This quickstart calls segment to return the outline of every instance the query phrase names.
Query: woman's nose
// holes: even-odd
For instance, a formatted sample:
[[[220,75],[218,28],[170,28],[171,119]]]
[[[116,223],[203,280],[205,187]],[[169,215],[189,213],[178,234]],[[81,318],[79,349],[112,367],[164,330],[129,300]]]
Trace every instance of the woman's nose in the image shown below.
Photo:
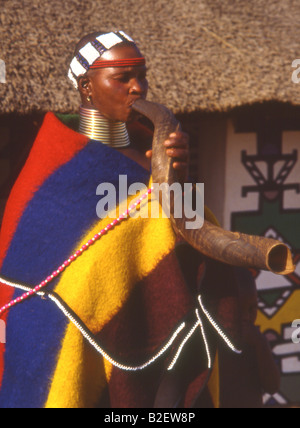
[[[141,94],[145,93],[147,89],[147,87],[146,83],[137,78],[133,78],[131,82],[130,92],[132,93],[136,93]]]

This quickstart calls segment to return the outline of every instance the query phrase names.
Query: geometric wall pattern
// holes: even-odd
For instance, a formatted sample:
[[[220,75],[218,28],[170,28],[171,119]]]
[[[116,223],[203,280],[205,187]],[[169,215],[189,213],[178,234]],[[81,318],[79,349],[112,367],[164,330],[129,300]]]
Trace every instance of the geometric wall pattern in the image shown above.
[[[245,122],[228,125],[226,167],[225,226],[232,230],[275,238],[285,243],[291,248],[296,269],[293,274],[286,276],[279,276],[269,272],[261,271],[253,272],[258,292],[258,313],[257,324],[270,343],[274,357],[281,371],[281,384],[280,391],[272,396],[265,394],[264,403],[268,406],[300,406],[300,344],[294,344],[292,340],[292,322],[296,319],[300,319],[300,132],[296,130],[285,130],[283,126],[275,126],[261,119],[249,125]]]

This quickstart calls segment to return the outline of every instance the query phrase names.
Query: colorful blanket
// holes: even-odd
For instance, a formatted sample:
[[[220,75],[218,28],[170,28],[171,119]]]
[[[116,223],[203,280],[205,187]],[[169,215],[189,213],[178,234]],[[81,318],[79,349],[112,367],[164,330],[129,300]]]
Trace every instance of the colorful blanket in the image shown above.
[[[43,296],[35,295],[11,308],[2,317],[7,323],[6,344],[1,344],[0,377],[0,407],[7,408],[85,408],[106,406],[117,407],[152,407],[162,373],[174,356],[188,331],[183,324],[194,310],[195,304],[193,293],[187,285],[176,256],[176,238],[168,219],[148,219],[137,216],[124,221],[110,230],[49,283]],[[0,251],[1,275],[8,279],[33,287],[45,279],[79,248],[107,225],[112,219],[98,219],[96,212],[97,201],[96,189],[100,182],[110,182],[118,189],[119,175],[127,175],[128,185],[137,182],[149,185],[149,173],[130,159],[109,147],[90,140],[63,125],[53,114],[48,113],[24,168],[14,187],[7,205],[0,236]],[[191,375],[184,404],[188,406],[207,382],[209,372],[204,365],[199,364],[199,369]],[[15,288],[1,284],[0,301],[1,306],[23,294],[24,288]],[[203,354],[203,343],[200,336],[199,359]],[[217,384],[215,375],[211,378]]]

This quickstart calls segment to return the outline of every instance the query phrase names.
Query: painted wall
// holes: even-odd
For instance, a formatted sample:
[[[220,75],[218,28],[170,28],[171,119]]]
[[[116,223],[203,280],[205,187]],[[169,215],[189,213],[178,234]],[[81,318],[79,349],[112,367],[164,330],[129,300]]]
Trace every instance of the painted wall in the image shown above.
[[[292,322],[300,317],[300,130],[290,130],[296,126],[288,124],[286,120],[277,121],[275,116],[273,120],[260,119],[253,120],[241,119],[228,120],[227,127],[225,166],[225,197],[223,201],[223,226],[228,229],[279,239],[289,245],[292,250],[296,267],[295,273],[286,277],[264,272],[254,272],[259,296],[259,311],[257,323],[270,342],[274,356],[281,370],[281,391],[273,396],[265,394],[264,398],[266,405],[300,405],[300,344],[293,343],[292,338],[293,331]]]

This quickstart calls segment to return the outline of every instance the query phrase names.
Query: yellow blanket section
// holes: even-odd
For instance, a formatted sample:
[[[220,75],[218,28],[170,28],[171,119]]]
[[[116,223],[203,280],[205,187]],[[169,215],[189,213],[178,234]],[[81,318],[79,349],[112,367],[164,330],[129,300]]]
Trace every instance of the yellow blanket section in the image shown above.
[[[135,285],[143,278],[148,275],[163,258],[175,248],[175,236],[169,219],[165,218],[153,219],[141,217],[142,212],[149,209],[147,201],[142,204],[140,213],[131,218],[125,220],[105,234],[65,270],[55,290],[90,329],[94,333],[99,332],[119,311],[129,297]],[[102,393],[108,382],[111,374],[112,368],[111,364],[105,360],[92,348],[73,324],[69,323],[64,337],[49,391],[45,408],[92,408],[98,403]],[[107,218],[98,222],[86,235],[74,250],[74,252],[112,221],[112,219]]]
[[[147,276],[164,257],[175,247],[175,237],[169,220],[163,218],[157,219],[141,218],[140,214],[123,221],[104,235],[66,269],[55,290],[67,303],[90,329],[94,333],[98,332],[116,315],[130,295],[134,287],[143,277]],[[47,408],[83,408],[93,407],[97,402],[110,376],[112,367],[107,361],[102,362],[101,356],[93,350],[77,329],[70,323],[66,331],[46,404]],[[113,220],[108,218],[98,222],[92,230],[87,233],[74,251],[79,248]],[[143,203],[141,210],[147,209],[147,203]]]

